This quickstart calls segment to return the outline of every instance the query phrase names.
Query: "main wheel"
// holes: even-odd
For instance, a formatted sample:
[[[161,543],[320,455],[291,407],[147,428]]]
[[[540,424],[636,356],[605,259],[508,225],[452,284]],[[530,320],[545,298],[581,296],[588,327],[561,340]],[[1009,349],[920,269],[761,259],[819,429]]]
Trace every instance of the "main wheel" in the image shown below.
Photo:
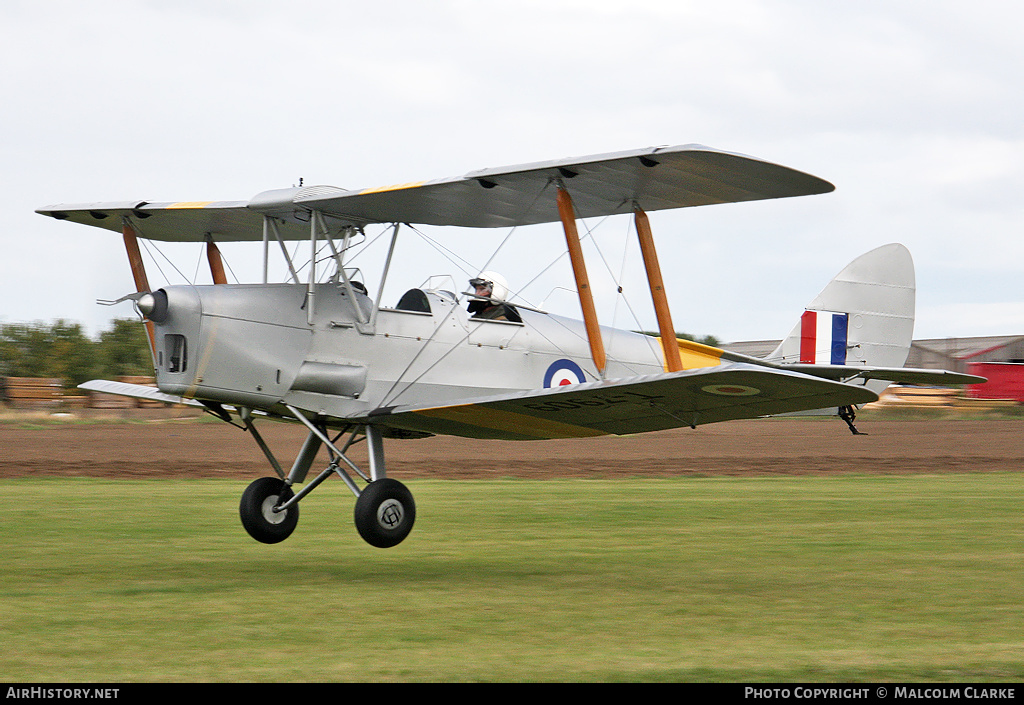
[[[376,547],[385,548],[395,546],[407,537],[413,527],[416,511],[412,494],[401,482],[388,478],[369,483],[355,502],[354,516],[356,527],[361,537],[368,543]]]
[[[298,503],[283,512],[274,512],[273,508],[291,498],[293,494],[290,488],[286,487],[284,481],[271,477],[265,477],[256,480],[248,486],[242,496],[239,509],[242,524],[248,533],[258,541],[269,544],[278,543],[289,537],[296,527],[299,515]]]

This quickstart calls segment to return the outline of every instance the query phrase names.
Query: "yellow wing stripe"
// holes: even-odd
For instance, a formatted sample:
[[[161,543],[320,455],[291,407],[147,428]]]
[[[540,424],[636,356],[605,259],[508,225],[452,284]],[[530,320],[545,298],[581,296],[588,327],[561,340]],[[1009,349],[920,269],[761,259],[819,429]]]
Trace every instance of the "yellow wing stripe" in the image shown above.
[[[465,405],[424,410],[413,412],[421,415],[483,428],[488,428],[528,436],[534,436],[539,439],[575,437],[590,437],[608,435],[605,431],[563,423],[546,419],[474,405]]]
[[[415,188],[422,186],[426,181],[419,181],[417,182],[411,182],[371,188],[366,189],[360,192],[361,195]]]
[[[178,202],[166,206],[167,209],[188,209],[203,208],[215,202],[213,201],[207,201],[203,202],[195,201],[191,202]]]

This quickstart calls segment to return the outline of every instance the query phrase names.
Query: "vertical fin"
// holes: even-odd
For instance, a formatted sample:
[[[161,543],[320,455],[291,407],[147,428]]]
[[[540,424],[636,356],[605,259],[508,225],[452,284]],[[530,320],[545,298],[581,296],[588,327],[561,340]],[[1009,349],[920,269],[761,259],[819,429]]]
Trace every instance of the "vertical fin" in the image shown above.
[[[915,279],[913,262],[910,253],[903,245],[894,243],[877,248],[857,258],[846,267],[809,303],[792,332],[767,359],[773,362],[794,363],[863,365],[901,367],[906,361],[912,341],[915,311]],[[868,387],[888,384],[883,381],[873,381]]]

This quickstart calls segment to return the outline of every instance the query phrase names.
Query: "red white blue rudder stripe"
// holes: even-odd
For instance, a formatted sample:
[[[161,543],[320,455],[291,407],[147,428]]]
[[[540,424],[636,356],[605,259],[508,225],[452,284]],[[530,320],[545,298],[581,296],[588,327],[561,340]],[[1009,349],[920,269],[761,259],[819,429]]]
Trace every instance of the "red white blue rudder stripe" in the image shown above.
[[[849,326],[849,313],[807,310],[801,317],[800,352],[800,363],[846,365],[847,357]]]

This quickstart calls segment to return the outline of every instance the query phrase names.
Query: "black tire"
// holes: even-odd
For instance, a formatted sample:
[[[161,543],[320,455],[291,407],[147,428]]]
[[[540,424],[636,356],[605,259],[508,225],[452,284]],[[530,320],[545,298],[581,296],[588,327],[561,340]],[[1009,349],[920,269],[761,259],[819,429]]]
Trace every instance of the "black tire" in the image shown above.
[[[361,537],[369,544],[379,548],[388,548],[396,545],[405,539],[413,527],[416,511],[412,493],[401,483],[388,477],[370,483],[361,493],[355,504],[354,515],[356,527]]]
[[[291,498],[293,494],[290,488],[286,487],[284,482],[277,478],[265,477],[256,480],[248,486],[242,496],[239,509],[242,524],[251,537],[263,543],[272,544],[280,542],[289,537],[296,527],[300,515],[297,503],[284,512],[275,513],[271,511],[273,507]]]

